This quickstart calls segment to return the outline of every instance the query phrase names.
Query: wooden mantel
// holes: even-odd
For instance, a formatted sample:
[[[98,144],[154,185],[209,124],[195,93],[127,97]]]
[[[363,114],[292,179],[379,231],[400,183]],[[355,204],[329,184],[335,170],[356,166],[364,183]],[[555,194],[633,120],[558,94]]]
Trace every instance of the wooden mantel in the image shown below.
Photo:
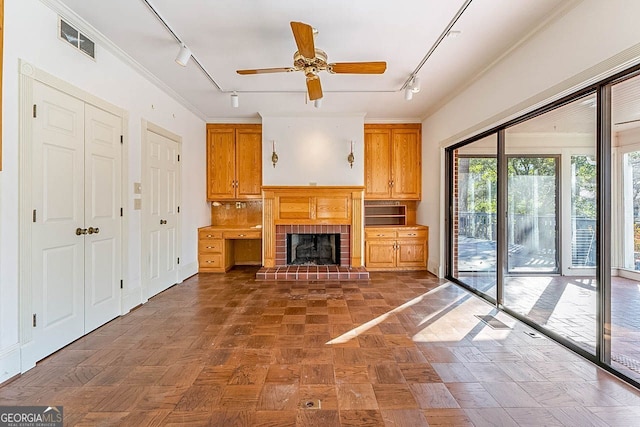
[[[350,225],[350,237],[351,267],[363,267],[364,256],[364,225],[363,221],[364,201],[364,187],[338,186],[262,186],[263,207],[262,238],[264,267],[274,267],[276,250],[276,225]]]

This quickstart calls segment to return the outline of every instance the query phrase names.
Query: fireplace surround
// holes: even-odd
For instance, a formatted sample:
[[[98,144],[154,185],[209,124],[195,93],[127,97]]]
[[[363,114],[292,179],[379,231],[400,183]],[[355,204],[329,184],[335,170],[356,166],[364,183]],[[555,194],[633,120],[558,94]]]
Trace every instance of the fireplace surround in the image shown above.
[[[301,279],[323,278],[324,272],[335,273],[343,272],[344,279],[369,279],[363,264],[364,258],[364,227],[363,220],[364,198],[364,187],[322,186],[264,186],[263,191],[263,226],[262,230],[263,268],[260,274],[268,280],[280,278],[272,276],[270,269],[288,271],[292,276],[298,277],[298,273],[304,268]],[[340,234],[340,256],[339,265],[325,266],[287,266],[286,234]]]

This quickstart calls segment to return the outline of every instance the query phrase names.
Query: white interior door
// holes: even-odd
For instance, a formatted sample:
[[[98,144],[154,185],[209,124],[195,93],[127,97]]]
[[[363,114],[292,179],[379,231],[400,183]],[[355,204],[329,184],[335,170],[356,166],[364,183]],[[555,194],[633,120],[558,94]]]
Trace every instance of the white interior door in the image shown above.
[[[36,345],[29,346],[25,358],[33,363],[76,339],[84,334],[84,235],[75,232],[84,228],[84,102],[38,82],[34,82],[33,100],[37,107],[37,114],[33,121],[32,195],[33,205],[32,244],[32,277],[33,338]]]
[[[120,281],[122,276],[120,259],[121,247],[121,145],[122,125],[120,117],[87,104],[85,108],[85,189],[84,228],[88,228],[85,237],[85,254],[84,267],[85,289],[85,333],[89,332],[119,315],[121,311],[121,300]]]
[[[148,252],[148,258],[147,297],[151,297],[173,285],[178,282],[178,252],[177,248],[178,212],[178,205],[179,147],[178,142],[147,129],[146,165],[147,163],[145,185],[149,187],[146,193],[145,203],[148,207],[145,211],[145,230]]]
[[[121,276],[121,143],[122,125],[120,117],[99,109],[50,86],[34,81],[33,88],[34,114],[32,127],[33,141],[31,172],[33,215],[31,231],[31,275],[32,341],[24,347],[23,366],[31,366],[39,360],[119,315],[121,308],[120,280]]]

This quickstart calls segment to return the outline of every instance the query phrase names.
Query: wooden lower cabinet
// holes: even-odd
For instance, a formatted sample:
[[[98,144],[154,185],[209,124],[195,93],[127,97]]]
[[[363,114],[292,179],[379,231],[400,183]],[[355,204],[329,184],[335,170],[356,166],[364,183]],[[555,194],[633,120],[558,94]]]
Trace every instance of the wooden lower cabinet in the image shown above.
[[[199,229],[198,254],[199,268],[199,272],[226,272],[237,264],[261,265],[261,231],[253,229],[233,228],[234,229],[209,227],[204,227]]]
[[[409,226],[407,227],[365,227],[365,267],[370,270],[426,270],[428,258],[428,226]]]

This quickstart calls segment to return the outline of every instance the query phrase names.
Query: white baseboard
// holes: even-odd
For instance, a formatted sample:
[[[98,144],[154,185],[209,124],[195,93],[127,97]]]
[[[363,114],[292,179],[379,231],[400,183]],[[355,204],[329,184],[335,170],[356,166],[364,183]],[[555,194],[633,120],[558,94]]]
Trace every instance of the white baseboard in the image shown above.
[[[20,344],[15,344],[1,351],[0,352],[0,384],[21,373],[21,359]]]
[[[442,277],[442,269],[438,262],[430,261],[428,263],[428,271],[440,278]]]
[[[130,311],[135,307],[148,301],[143,297],[142,293],[142,289],[139,282],[135,288],[134,286],[131,290],[123,292],[122,301],[122,316]]]
[[[196,262],[191,262],[193,263],[186,264],[180,268],[179,273],[179,282],[177,283],[182,283],[182,281],[198,273],[198,263]]]

